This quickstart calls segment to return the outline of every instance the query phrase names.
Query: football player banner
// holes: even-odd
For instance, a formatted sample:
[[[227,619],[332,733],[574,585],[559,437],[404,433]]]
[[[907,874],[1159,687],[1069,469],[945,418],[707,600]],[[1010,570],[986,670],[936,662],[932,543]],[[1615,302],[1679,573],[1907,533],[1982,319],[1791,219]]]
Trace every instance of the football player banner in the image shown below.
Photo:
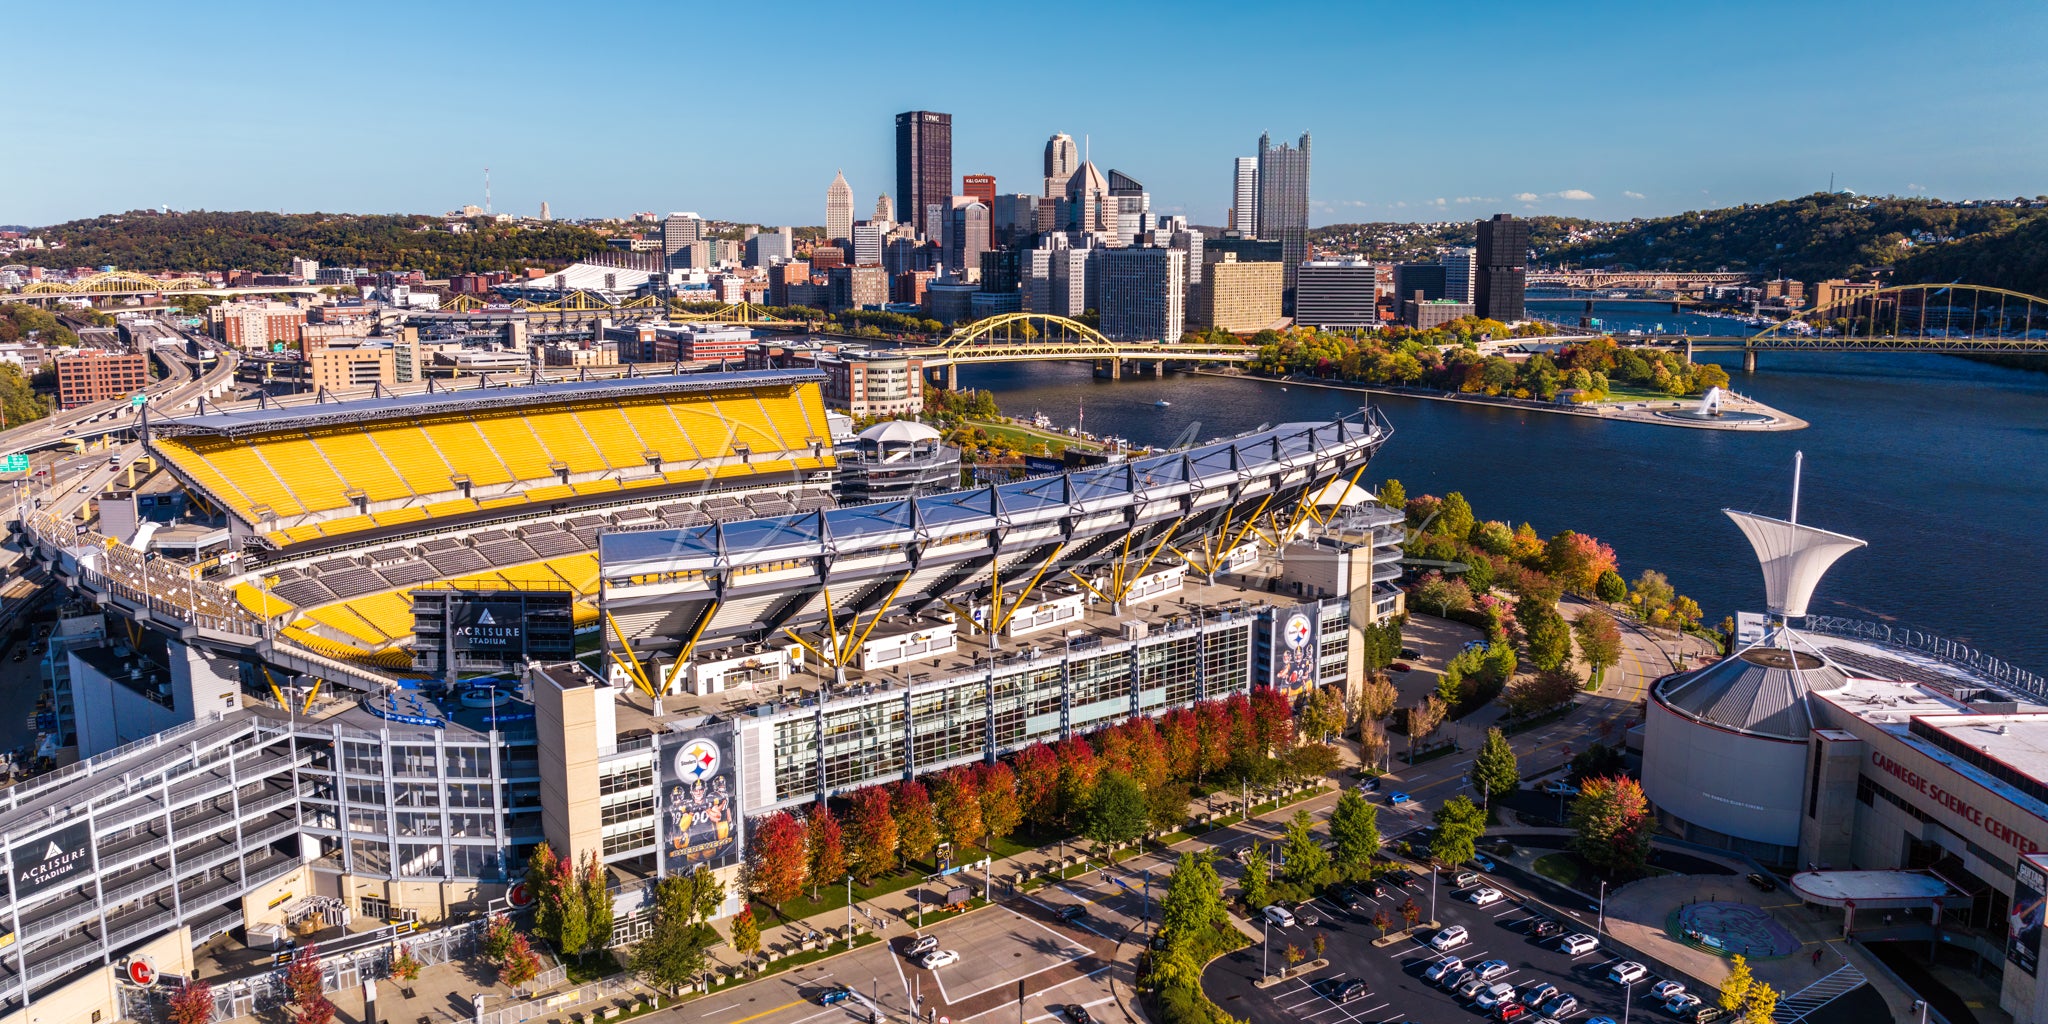
[[[714,869],[735,862],[739,851],[739,810],[735,788],[735,731],[725,723],[694,732],[661,736],[656,755],[661,777],[661,797],[659,821],[663,868],[670,873],[689,872],[700,864]]]

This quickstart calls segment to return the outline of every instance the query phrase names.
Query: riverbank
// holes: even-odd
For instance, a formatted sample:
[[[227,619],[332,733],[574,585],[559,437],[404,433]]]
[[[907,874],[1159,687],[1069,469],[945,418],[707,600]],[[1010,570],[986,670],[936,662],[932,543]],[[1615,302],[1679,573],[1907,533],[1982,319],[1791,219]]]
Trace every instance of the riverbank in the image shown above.
[[[1807,429],[1809,422],[1749,398],[1729,394],[1723,404],[1724,411],[1742,416],[1718,418],[1695,415],[1701,403],[1699,399],[1676,399],[1662,402],[1640,401],[1568,405],[1425,388],[1341,382],[1296,376],[1273,377],[1196,368],[1193,374],[1341,391],[1385,394],[1413,398],[1588,418],[1708,430],[1777,431]]]

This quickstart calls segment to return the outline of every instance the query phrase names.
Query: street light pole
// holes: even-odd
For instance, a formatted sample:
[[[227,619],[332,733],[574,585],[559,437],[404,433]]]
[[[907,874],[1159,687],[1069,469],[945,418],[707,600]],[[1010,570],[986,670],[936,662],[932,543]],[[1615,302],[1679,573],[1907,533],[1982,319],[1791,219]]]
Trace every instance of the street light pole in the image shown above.
[[[1438,884],[1438,866],[1432,863],[1432,880],[1430,896],[1430,916],[1432,923],[1438,921],[1436,905]]]
[[[1268,959],[1270,948],[1270,932],[1271,922],[1270,918],[1264,918],[1264,936],[1262,942],[1262,979],[1269,977]]]
[[[1604,879],[1600,884],[1598,915],[1596,930],[1597,933],[1604,936],[1604,897],[1607,886],[1607,882]]]
[[[845,877],[847,896],[847,913],[848,927],[846,939],[849,948],[851,950],[854,936],[854,905],[852,888],[853,884],[852,876],[849,872]]]
[[[1624,986],[1625,996],[1623,1024],[1628,1024],[1632,1002],[1633,981]]]

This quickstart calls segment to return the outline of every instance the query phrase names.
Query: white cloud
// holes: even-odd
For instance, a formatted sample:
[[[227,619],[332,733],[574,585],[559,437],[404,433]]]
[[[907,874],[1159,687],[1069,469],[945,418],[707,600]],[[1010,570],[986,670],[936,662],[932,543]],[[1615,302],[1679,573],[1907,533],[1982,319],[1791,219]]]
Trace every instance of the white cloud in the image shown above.
[[[1526,203],[1534,202],[1541,197],[1532,192],[1522,192],[1514,195],[1513,198],[1518,201]]]
[[[1443,207],[1447,205],[1447,199],[1440,197],[1433,200],[1433,205],[1439,207]]]
[[[1640,200],[1645,198],[1645,194],[1630,190],[1625,190],[1623,194],[1627,198]]]
[[[1909,183],[1908,188],[1910,192],[1918,193],[1926,191],[1926,186],[1918,183]]]
[[[1594,195],[1582,189],[1572,188],[1556,193],[1557,198],[1573,201],[1587,201],[1595,199]]]

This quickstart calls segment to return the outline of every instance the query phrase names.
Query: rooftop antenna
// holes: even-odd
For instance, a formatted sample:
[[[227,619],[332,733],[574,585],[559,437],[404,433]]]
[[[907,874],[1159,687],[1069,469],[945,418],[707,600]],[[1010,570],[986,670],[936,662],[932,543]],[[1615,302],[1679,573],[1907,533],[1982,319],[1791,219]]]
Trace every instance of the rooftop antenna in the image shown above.
[[[490,170],[487,165],[484,169],[485,212],[489,216],[492,212],[492,203],[490,181]]]

